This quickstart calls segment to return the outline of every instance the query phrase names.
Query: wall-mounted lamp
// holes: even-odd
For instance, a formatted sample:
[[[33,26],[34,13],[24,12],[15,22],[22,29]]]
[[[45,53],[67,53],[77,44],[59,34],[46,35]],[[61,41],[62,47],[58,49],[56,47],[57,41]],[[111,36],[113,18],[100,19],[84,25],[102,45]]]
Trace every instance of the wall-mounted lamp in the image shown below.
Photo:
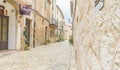
[[[6,0],[3,0],[3,3],[6,3]]]

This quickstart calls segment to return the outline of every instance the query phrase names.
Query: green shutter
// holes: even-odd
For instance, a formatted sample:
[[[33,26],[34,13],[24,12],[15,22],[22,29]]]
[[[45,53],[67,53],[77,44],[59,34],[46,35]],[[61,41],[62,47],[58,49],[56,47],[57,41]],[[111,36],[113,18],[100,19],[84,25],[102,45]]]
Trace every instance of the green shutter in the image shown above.
[[[44,10],[46,10],[46,0],[44,0]]]
[[[52,10],[54,10],[54,0],[52,0]]]

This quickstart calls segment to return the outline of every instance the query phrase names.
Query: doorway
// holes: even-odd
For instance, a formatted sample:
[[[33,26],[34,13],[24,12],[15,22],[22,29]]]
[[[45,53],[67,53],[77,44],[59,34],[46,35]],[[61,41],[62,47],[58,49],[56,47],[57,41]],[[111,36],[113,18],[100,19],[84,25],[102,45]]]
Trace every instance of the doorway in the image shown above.
[[[26,24],[25,33],[25,43],[29,48],[30,44],[30,19],[26,19],[26,21],[25,26]]]
[[[47,39],[47,27],[45,27],[45,42]]]
[[[7,16],[0,15],[0,50],[8,50],[8,23],[9,17]]]

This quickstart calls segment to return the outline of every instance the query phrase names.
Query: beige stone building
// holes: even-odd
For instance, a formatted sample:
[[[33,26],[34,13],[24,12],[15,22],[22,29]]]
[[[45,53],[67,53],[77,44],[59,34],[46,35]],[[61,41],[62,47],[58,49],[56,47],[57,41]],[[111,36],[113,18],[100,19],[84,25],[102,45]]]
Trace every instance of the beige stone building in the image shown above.
[[[22,0],[0,0],[0,34],[1,32],[0,37],[0,50],[5,50],[10,49],[8,50],[20,49],[24,49],[25,46],[32,47],[33,47],[33,21],[34,23],[33,13],[30,9],[34,8],[34,0],[28,0],[30,1]]]
[[[34,48],[32,47],[38,46],[49,40],[52,42],[56,41],[55,40],[55,30],[57,26],[56,23],[56,21],[54,21],[55,17],[55,12],[54,8],[56,7],[56,1],[54,0],[0,0],[0,50],[16,50],[14,49],[22,50],[26,48],[24,47]],[[53,21],[52,19],[53,17]]]
[[[51,11],[50,13],[50,8],[51,0],[36,0],[36,13],[37,11],[36,16],[36,24],[35,33],[36,31],[35,36],[36,38],[35,39],[36,41],[35,42],[36,46],[42,45],[44,43],[49,39],[49,31],[50,17]]]
[[[76,53],[76,57],[79,69],[80,70],[120,70],[120,34],[120,12],[120,0],[75,0],[71,1],[72,14],[74,19],[74,26],[73,31],[74,31],[73,35],[74,39],[74,46]]]
[[[49,40],[52,42],[56,42],[56,37],[55,32],[57,28],[56,15],[56,0],[52,0],[51,2],[50,11],[51,9],[50,20],[49,33]]]
[[[36,19],[36,24],[37,22],[36,26],[36,30],[35,28],[36,32],[36,45],[40,45],[46,42],[46,41],[55,42],[56,42],[56,30],[58,26],[57,23],[56,16],[57,18],[56,13],[56,0],[37,0],[36,4],[37,6],[36,10],[38,14],[38,15]]]
[[[62,11],[58,5],[56,5],[56,18],[57,26],[58,26],[56,30],[56,33],[57,39],[62,38],[60,39],[64,39],[64,28],[65,24],[64,15]]]
[[[69,40],[72,36],[72,24],[70,23],[66,23],[64,27],[64,38],[65,40]]]

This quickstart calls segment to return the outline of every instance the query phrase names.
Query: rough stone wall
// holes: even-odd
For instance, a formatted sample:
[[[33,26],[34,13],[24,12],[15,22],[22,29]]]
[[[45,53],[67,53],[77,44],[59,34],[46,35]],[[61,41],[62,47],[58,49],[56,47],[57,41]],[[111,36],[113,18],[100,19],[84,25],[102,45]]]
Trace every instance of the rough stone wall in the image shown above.
[[[29,19],[30,21],[30,40],[29,47],[32,48],[33,48],[33,24],[34,20],[33,15],[34,17],[34,13],[32,10],[29,16],[27,15],[20,15],[19,12],[19,10],[16,17],[17,17],[17,20],[19,24],[17,24],[17,29],[18,31],[16,32],[22,36],[17,36],[19,37],[17,38],[18,40],[17,39],[18,44],[20,41],[20,43],[21,44],[17,45],[21,47],[16,49],[24,50],[25,45],[26,47],[25,42],[26,38],[25,37],[24,32],[26,28],[26,19]],[[22,5],[29,4],[27,5],[32,5],[32,8],[34,8],[34,0],[26,0],[28,1],[24,0],[18,0],[20,1],[16,0],[14,1],[17,3]],[[22,38],[18,39],[20,37]],[[19,8],[18,7],[18,9],[19,9]]]
[[[55,28],[51,26],[49,28],[49,39],[51,43],[55,42],[56,40],[55,32]]]
[[[44,0],[36,0],[36,2],[37,4],[36,4],[36,9],[40,15],[36,14],[36,32],[35,35],[36,35],[36,46],[38,46],[42,44],[45,42],[45,32],[46,30],[45,29],[47,27],[47,39],[48,39],[48,35],[49,33],[48,32],[49,32],[48,29],[49,28],[49,22],[47,22],[47,20],[45,20],[45,18],[49,20],[50,19],[50,12],[48,10],[49,7],[51,6],[47,5],[46,9],[47,8],[46,11],[44,10]],[[39,16],[42,15],[43,17]],[[45,11],[47,14],[45,14]],[[48,2],[47,2],[48,3]],[[44,13],[43,13],[44,12]],[[43,18],[44,17],[44,18]]]
[[[120,0],[104,0],[105,2],[104,9],[95,14],[93,13],[92,15],[92,12],[94,8],[94,1],[92,0],[77,0],[77,5],[75,14],[74,27],[74,34],[73,32],[74,38],[74,45],[76,52],[76,56],[78,64],[79,70],[120,70]]]
[[[49,22],[48,22],[42,17],[38,15],[36,15],[36,46],[42,45],[45,41],[45,36],[46,36],[48,36],[46,38],[46,40],[48,40],[49,30]],[[46,30],[46,26],[47,28],[47,35],[46,35],[45,34]]]
[[[36,38],[36,46],[38,46],[42,44],[45,40],[44,39],[44,35],[45,33],[44,34],[45,28],[43,27],[44,25],[42,24],[44,24],[43,20],[44,22],[44,19],[38,15],[36,15],[36,34],[35,32]]]

